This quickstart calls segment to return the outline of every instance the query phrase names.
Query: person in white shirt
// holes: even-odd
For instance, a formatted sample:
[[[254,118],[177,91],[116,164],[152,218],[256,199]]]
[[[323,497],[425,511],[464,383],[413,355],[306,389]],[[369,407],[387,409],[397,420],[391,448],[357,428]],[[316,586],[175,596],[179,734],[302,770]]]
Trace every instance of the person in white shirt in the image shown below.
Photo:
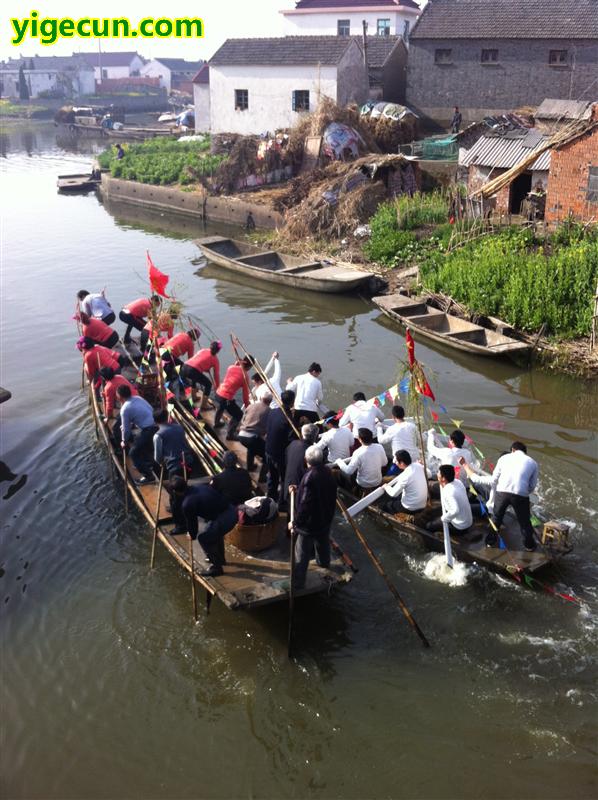
[[[344,475],[350,476],[356,473],[356,482],[359,487],[368,491],[379,487],[382,482],[382,468],[388,464],[388,458],[382,445],[373,442],[372,432],[366,427],[358,430],[358,438],[361,445],[353,454],[348,463],[340,459],[335,462]]]
[[[536,549],[535,532],[531,522],[531,514],[529,497],[536,487],[538,480],[538,463],[527,455],[527,448],[523,443],[516,441],[511,444],[511,452],[499,458],[492,475],[492,484],[495,490],[493,517],[496,528],[500,530],[506,511],[510,505],[513,509],[523,535],[525,550],[532,551]],[[492,530],[486,537],[486,546],[495,547],[499,541],[496,532]]]
[[[405,415],[403,407],[395,405],[392,409],[393,424],[385,429],[383,424],[377,423],[377,438],[379,443],[383,445],[390,443],[393,455],[399,451],[406,449],[409,453],[413,462],[420,458],[419,448],[417,444],[417,430],[415,424],[404,419]]]
[[[294,424],[299,424],[300,419],[304,417],[310,422],[315,423],[320,419],[320,410],[324,411],[322,385],[319,377],[322,371],[321,365],[314,361],[310,366],[307,373],[299,375],[287,382],[286,389],[295,393],[294,412]]]
[[[320,447],[327,448],[328,454],[327,459],[328,463],[335,463],[337,459],[346,459],[350,458],[355,441],[352,431],[348,427],[339,428],[339,420],[336,415],[328,421],[329,429],[320,436],[318,443]]]
[[[80,311],[92,318],[99,319],[109,326],[116,320],[115,314],[110,304],[105,297],[105,289],[100,293],[91,293],[86,290],[80,290],[77,294]]]
[[[448,523],[450,533],[454,535],[461,535],[470,529],[473,523],[473,516],[466,490],[462,482],[455,479],[455,468],[451,465],[443,464],[438,469],[437,478],[440,485],[440,493],[442,512],[441,517],[432,520],[426,524],[426,529],[430,531],[443,531],[443,523]]]
[[[428,432],[427,450],[429,458],[437,458],[441,465],[449,465],[455,467],[455,474],[462,482],[466,486],[466,476],[460,474],[459,460],[462,456],[469,465],[472,461],[471,451],[463,446],[465,442],[465,437],[462,431],[458,429],[453,431],[449,436],[448,447],[440,447],[436,445],[434,437],[435,431],[431,428]],[[432,486],[430,494],[434,497],[439,497],[438,486]]]
[[[346,408],[339,422],[339,427],[349,426],[354,433],[354,437],[357,438],[357,431],[362,428],[366,428],[370,430],[374,439],[376,438],[376,422],[384,421],[384,416],[381,410],[373,403],[369,404],[367,402],[365,396],[362,392],[358,392],[353,395],[353,403]]]
[[[276,396],[280,397],[282,390],[280,385],[281,367],[278,352],[274,352],[271,358],[263,371],[267,378],[270,385],[275,392],[272,396],[271,409],[279,407],[276,401]],[[264,394],[271,393],[267,383],[264,380],[254,391],[255,397],[258,402],[263,399]],[[270,370],[272,370],[272,374],[268,375]]]
[[[394,457],[395,462],[401,471],[400,475],[385,485],[385,491],[392,499],[384,505],[384,510],[388,513],[408,513],[413,514],[424,510],[428,497],[428,484],[423,465],[417,462],[412,462],[411,455],[407,450],[399,450]]]

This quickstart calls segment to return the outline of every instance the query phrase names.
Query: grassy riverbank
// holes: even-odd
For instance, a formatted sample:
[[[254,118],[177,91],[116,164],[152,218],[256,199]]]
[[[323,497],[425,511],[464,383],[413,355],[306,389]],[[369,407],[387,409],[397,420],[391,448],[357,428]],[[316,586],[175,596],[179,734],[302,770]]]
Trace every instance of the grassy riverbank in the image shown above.
[[[0,118],[29,119],[35,117],[51,116],[52,111],[44,106],[31,104],[21,104],[13,103],[7,99],[0,99]]]
[[[210,141],[208,136],[201,141],[185,142],[154,138],[139,143],[123,144],[125,156],[120,160],[116,158],[117,150],[113,145],[98,157],[101,168],[110,170],[112,177],[156,185],[188,185],[201,182],[202,178],[211,176],[224,160],[225,156],[209,154]]]

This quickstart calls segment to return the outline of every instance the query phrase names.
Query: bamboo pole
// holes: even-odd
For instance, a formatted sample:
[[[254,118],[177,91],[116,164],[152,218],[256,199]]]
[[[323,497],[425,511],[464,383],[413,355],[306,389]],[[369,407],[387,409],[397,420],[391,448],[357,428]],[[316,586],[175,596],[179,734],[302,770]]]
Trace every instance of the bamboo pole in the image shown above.
[[[290,486],[289,491],[290,497],[289,520],[291,539],[290,566],[289,601],[288,641],[288,657],[291,658],[292,648],[292,640],[294,608],[295,576],[295,550],[296,534],[294,525],[295,515],[295,488]]]
[[[238,352],[236,345],[238,343],[240,344],[233,333],[231,331],[230,336],[231,342],[234,354],[238,362],[240,363],[246,388],[251,401],[255,401],[255,396],[250,386],[248,377],[247,372],[243,367],[242,360]],[[245,350],[247,358],[249,358],[249,354]],[[252,361],[254,359],[249,359]]]
[[[162,463],[160,471],[158,494],[153,531],[150,564],[150,569],[153,569],[155,558],[155,550],[159,521],[159,516],[164,474],[164,464]]]
[[[189,533],[188,536],[188,547],[191,571],[191,585],[192,595],[193,611],[194,621],[197,622],[197,609],[196,596],[194,559],[193,546],[193,540]]]
[[[123,454],[123,467],[124,489],[124,496],[125,514],[129,515],[128,514],[128,477],[126,460],[127,456],[126,452],[126,448],[123,444],[122,448]]]

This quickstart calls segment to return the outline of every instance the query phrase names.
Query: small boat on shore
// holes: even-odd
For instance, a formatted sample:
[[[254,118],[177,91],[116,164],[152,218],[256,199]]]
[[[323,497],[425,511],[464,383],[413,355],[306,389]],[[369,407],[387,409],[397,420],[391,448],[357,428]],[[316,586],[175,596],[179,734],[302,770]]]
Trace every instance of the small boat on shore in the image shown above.
[[[209,261],[236,272],[278,284],[327,293],[340,293],[363,289],[379,284],[380,280],[374,273],[357,270],[341,264],[330,264],[320,261],[307,261],[302,258],[281,253],[273,250],[267,251],[249,243],[218,236],[212,236],[195,240],[195,244],[202,250]]]
[[[80,193],[90,191],[94,189],[100,184],[101,178],[88,173],[82,174],[58,175],[57,182],[58,191],[64,193]]]
[[[473,323],[447,311],[443,311],[433,306],[427,297],[409,297],[399,293],[374,297],[373,302],[389,318],[408,328],[414,333],[463,351],[489,357],[520,355],[530,350],[529,343],[517,340],[511,327],[497,319],[489,319],[490,328]]]

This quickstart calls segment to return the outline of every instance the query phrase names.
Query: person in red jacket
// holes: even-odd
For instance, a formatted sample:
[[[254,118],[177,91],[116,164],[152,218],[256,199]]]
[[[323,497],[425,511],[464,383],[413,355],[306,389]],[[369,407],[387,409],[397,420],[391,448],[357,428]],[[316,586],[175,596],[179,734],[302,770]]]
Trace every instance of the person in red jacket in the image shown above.
[[[199,339],[201,332],[198,328],[192,328],[187,333],[181,332],[168,339],[163,345],[162,350],[162,365],[169,381],[176,378],[176,373],[175,368],[182,365],[181,357],[185,355],[189,361],[194,355],[194,345]]]
[[[152,349],[162,347],[165,341],[173,336],[174,330],[174,321],[170,314],[165,312],[161,312],[157,315],[157,319],[149,318],[140,334],[139,346],[141,351],[145,352],[150,338],[153,345]],[[152,351],[152,358],[156,354]],[[164,333],[166,337],[160,335]]]
[[[108,367],[104,367],[100,369],[99,373],[104,382],[102,394],[104,403],[104,416],[106,421],[112,418],[117,407],[118,398],[116,393],[119,386],[126,385],[130,387],[132,396],[138,395],[138,392],[134,385],[129,382],[123,375],[116,374],[112,368]]]
[[[218,405],[215,417],[215,427],[220,427],[224,425],[221,420],[224,410],[228,412],[231,418],[227,429],[226,439],[231,440],[235,438],[235,434],[243,414],[235,399],[236,394],[241,390],[245,407],[250,403],[247,374],[253,366],[253,360],[252,356],[247,356],[229,367],[216,393],[216,398]]]
[[[148,316],[152,313],[152,309],[156,314],[161,304],[161,298],[157,295],[152,295],[152,298],[140,298],[130,303],[121,310],[118,318],[127,325],[126,331],[123,340],[126,345],[131,341],[131,330],[134,328],[139,331],[143,330]]]
[[[111,349],[118,343],[119,339],[118,333],[100,319],[91,318],[82,311],[80,317],[83,335],[94,341],[95,343]]]
[[[212,382],[208,376],[211,371],[217,391],[220,385],[220,366],[217,354],[222,348],[221,342],[213,341],[209,348],[202,349],[195,355],[188,359],[181,369],[180,375],[192,388],[192,399],[194,403],[200,398],[196,388],[200,386],[203,392],[202,409],[208,409],[207,401],[212,388]]]
[[[122,367],[127,361],[126,357],[118,352],[96,344],[92,340],[87,337],[81,337],[77,343],[77,347],[84,355],[85,370],[90,383],[94,383],[98,376],[99,370],[103,367],[110,367],[115,373],[119,373]]]

